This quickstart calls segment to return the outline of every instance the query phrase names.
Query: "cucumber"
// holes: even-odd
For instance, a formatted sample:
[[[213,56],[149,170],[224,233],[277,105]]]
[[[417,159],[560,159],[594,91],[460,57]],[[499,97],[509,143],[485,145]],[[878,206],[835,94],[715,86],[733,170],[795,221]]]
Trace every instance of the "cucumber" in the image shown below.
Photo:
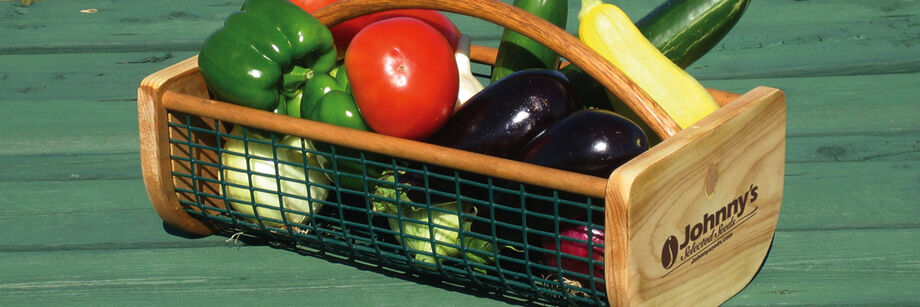
[[[558,54],[539,43],[516,32],[505,29],[498,47],[497,57],[492,69],[490,83],[494,83],[516,71],[527,69],[558,69],[560,58]],[[568,12],[568,4],[566,0],[514,0],[513,5],[550,22],[561,28],[565,29]]]
[[[664,54],[681,68],[686,68],[707,53],[726,36],[738,21],[750,4],[750,0],[668,0],[635,23],[646,38]]]

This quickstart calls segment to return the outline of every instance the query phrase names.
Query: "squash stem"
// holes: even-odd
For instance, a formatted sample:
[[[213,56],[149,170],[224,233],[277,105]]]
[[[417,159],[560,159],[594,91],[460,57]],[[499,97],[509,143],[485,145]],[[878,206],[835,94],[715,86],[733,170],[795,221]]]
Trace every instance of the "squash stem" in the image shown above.
[[[578,18],[581,20],[585,14],[596,6],[602,4],[603,4],[602,0],[582,0],[581,3],[581,8],[578,14]]]

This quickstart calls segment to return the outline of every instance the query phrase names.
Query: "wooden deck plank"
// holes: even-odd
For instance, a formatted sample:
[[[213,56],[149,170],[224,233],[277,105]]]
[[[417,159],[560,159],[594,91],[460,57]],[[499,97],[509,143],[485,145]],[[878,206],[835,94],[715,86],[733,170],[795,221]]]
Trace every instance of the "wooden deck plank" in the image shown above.
[[[1,253],[0,268],[14,278],[6,279],[0,286],[0,305],[108,304],[121,303],[128,297],[134,302],[154,302],[158,305],[289,305],[296,301],[311,306],[398,306],[431,304],[432,298],[455,305],[508,306],[500,300],[479,299],[469,293],[458,292],[391,277],[374,271],[358,269],[316,257],[310,257],[262,246],[235,247],[232,243],[221,242],[220,246],[210,246],[198,248],[162,248],[28,252]],[[65,264],[61,262],[62,257],[69,259]]]
[[[920,73],[907,73],[903,74],[887,74],[844,76],[831,76],[792,78],[771,78],[710,80],[701,82],[707,86],[737,92],[742,92],[759,85],[775,87],[783,90],[786,94],[787,116],[787,133],[789,137],[857,133],[864,131],[899,133],[911,133],[920,129],[920,121],[915,120],[920,112],[915,99],[916,93],[915,86],[910,85],[920,83]]]
[[[764,77],[800,77],[824,75],[855,75],[880,73],[913,72],[920,70],[920,60],[915,55],[920,53],[920,39],[915,28],[920,19],[920,3],[913,1],[838,1],[752,1],[747,13],[722,43],[687,71],[703,79],[747,78]]]
[[[852,162],[875,161],[895,161],[916,160],[920,159],[920,146],[916,137],[920,132],[916,130],[904,130],[892,132],[860,132],[856,131],[841,135],[795,135],[786,137],[787,152],[786,163],[821,162]]]
[[[0,92],[5,93],[0,101],[49,100],[89,100],[105,102],[122,102],[133,103],[136,99],[138,86],[144,77],[168,66],[195,55],[195,52],[97,52],[99,53],[0,55]]]
[[[5,170],[0,175],[0,183],[22,183],[45,182],[76,181],[129,180],[140,180],[142,176],[140,169],[139,155],[137,151],[128,152],[96,153],[73,153],[51,154],[21,155],[0,155],[0,165]]]
[[[0,200],[3,211],[0,215],[4,228],[16,231],[4,231],[0,236],[0,250],[42,250],[50,246],[82,246],[90,249],[101,248],[105,245],[122,246],[127,244],[151,242],[180,242],[185,239],[170,235],[163,230],[161,221],[147,200],[141,180],[96,180],[91,181],[42,182],[22,183],[0,183],[0,189],[5,195]]]
[[[106,0],[76,1],[49,0],[33,2],[29,7],[16,2],[0,2],[0,36],[5,38],[0,54],[21,53],[73,53],[111,51],[149,51],[196,50],[207,35],[219,26],[228,15],[239,10],[242,0],[182,1],[178,0],[147,2]],[[94,8],[95,12],[80,12]],[[66,32],[70,35],[59,35]]]
[[[913,29],[919,21],[920,6],[917,2],[892,0],[860,2],[839,1],[754,1],[740,22],[724,41],[688,71],[702,79],[747,78],[789,76],[846,75],[920,71],[920,62],[915,55],[920,51],[920,38]],[[0,54],[151,51],[182,52],[197,52],[201,42],[210,32],[219,27],[225,17],[238,9],[240,1],[162,1],[152,4],[97,0],[93,1],[41,1],[30,7],[18,6],[12,3],[0,3],[0,11],[6,18],[0,20],[0,37],[8,38],[0,49]],[[495,47],[501,31],[494,25],[451,14],[452,18],[478,43]],[[640,18],[658,4],[653,1],[625,0],[615,2],[634,19]],[[580,1],[570,1],[568,31],[577,33],[577,13]],[[97,8],[99,12],[90,14],[78,12],[87,8]],[[56,34],[63,31],[75,34],[62,37]],[[140,15],[140,11],[157,12]]]
[[[784,188],[783,206],[777,228],[782,230],[817,229],[825,230],[869,228],[898,228],[905,227],[920,228],[917,214],[920,210],[920,197],[916,192],[920,186],[920,174],[917,170],[920,165],[917,160],[909,161],[849,162],[827,162],[787,164]]]
[[[286,304],[293,302],[319,306],[429,306],[433,297],[437,298],[440,306],[506,306],[508,302],[471,293],[394,278],[377,272],[372,268],[359,269],[328,259],[306,256],[262,246],[235,247],[231,244],[221,242],[200,247],[156,247],[136,249],[72,250],[30,252],[0,252],[0,267],[6,274],[0,286],[0,305],[119,304],[129,297],[134,302],[154,303],[159,305]],[[914,240],[920,233],[919,229],[878,229],[843,231],[781,231],[777,233],[773,249],[762,271],[741,293],[727,302],[725,306],[772,305],[839,305],[920,304],[920,268],[914,258],[920,250],[920,246],[905,243]]]
[[[915,259],[920,250],[920,245],[912,244],[920,234],[919,229],[895,229],[835,231],[778,231],[766,264],[748,287],[725,304],[725,306],[755,306],[778,305],[804,306],[815,305],[840,306],[868,306],[893,305],[908,306],[920,304],[920,265]]]
[[[0,123],[0,130],[5,134],[0,139],[0,155],[29,155],[60,154],[64,159],[68,155],[88,153],[99,154],[137,152],[139,147],[137,124],[137,107],[134,101],[111,102],[107,101],[80,101],[58,100],[36,101],[0,101],[0,105],[4,118]]]

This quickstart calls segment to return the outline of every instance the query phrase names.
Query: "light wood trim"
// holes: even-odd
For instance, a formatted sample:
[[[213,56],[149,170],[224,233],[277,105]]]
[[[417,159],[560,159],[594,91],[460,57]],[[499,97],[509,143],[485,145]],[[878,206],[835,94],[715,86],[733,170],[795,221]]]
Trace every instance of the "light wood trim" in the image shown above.
[[[739,292],[756,274],[770,246],[778,217],[783,193],[785,147],[785,98],[781,90],[759,86],[674,137],[663,142],[617,169],[611,176],[607,188],[605,269],[608,292],[612,305],[717,305]],[[747,203],[744,214],[737,216],[733,228],[685,259],[677,258],[667,270],[662,263],[664,242],[673,234],[678,241],[684,241],[684,232],[702,221],[707,226],[726,226],[729,222],[707,221],[706,215],[717,212],[739,196],[754,200],[751,191],[755,186],[757,195],[756,202]],[[697,242],[704,242],[704,237],[717,235],[716,230],[707,229]],[[675,249],[681,258],[692,246],[689,242],[685,249]]]
[[[138,90],[138,115],[140,150],[140,160],[145,187],[149,198],[155,210],[164,222],[173,227],[198,235],[209,235],[214,233],[214,229],[207,223],[193,217],[186,212],[178,201],[171,172],[172,168],[170,157],[170,151],[167,113],[161,102],[163,91],[170,89],[191,92],[201,92],[202,82],[190,82],[190,80],[199,77],[197,67],[197,57],[193,57],[150,75],[141,81]]]
[[[742,95],[736,93],[715,89],[707,88],[707,90],[710,94],[721,107],[723,107],[734,101]]]
[[[413,160],[496,177],[601,198],[605,196],[606,180],[602,178],[565,171],[502,158],[439,146],[422,142],[363,131],[293,117],[184,94],[168,90],[163,96],[163,104],[168,109],[189,113],[252,127],[337,145],[357,148],[390,156]]]
[[[618,68],[578,40],[575,36],[545,20],[512,5],[494,0],[468,0],[462,1],[440,0],[342,0],[333,3],[315,12],[313,16],[326,25],[334,25],[351,18],[383,10],[415,8],[441,10],[475,17],[515,31],[532,39],[551,49],[580,68],[593,77],[619,98],[630,108],[662,139],[666,139],[681,130],[676,122],[646,93]]]

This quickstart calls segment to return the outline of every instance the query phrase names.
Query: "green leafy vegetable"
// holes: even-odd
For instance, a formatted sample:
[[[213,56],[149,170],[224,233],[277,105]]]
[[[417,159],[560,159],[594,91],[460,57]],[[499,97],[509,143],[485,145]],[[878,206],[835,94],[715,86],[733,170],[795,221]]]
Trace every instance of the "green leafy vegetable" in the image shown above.
[[[387,219],[392,230],[398,233],[397,237],[403,246],[410,250],[415,252],[415,259],[432,265],[438,264],[441,257],[447,257],[458,258],[464,255],[460,247],[467,251],[464,257],[472,262],[487,264],[495,259],[489,255],[494,253],[493,245],[488,241],[472,236],[470,232],[472,221],[462,216],[476,214],[476,210],[470,203],[462,202],[458,205],[457,200],[452,200],[431,204],[430,207],[415,203],[407,196],[408,183],[398,183],[392,171],[386,171],[381,179],[393,184],[380,184],[375,190],[376,197],[372,200],[373,210],[395,216]],[[435,266],[424,266],[434,270]]]

